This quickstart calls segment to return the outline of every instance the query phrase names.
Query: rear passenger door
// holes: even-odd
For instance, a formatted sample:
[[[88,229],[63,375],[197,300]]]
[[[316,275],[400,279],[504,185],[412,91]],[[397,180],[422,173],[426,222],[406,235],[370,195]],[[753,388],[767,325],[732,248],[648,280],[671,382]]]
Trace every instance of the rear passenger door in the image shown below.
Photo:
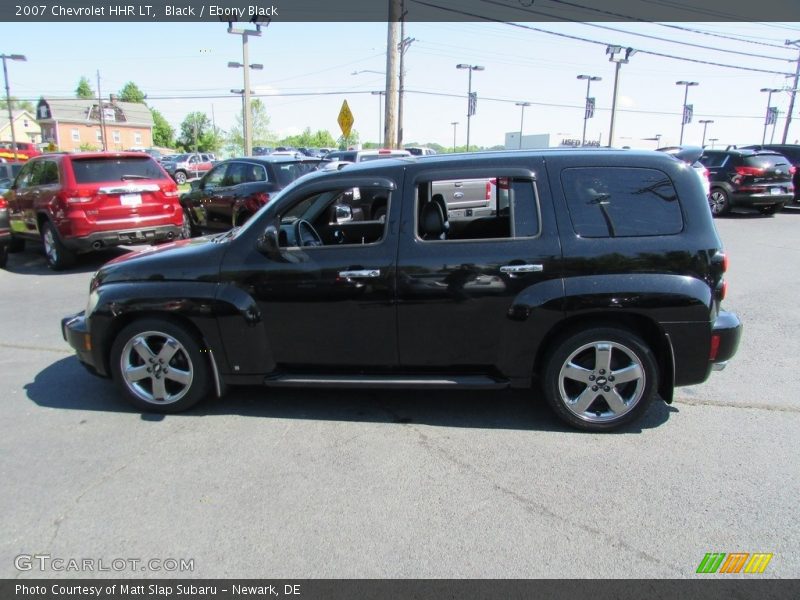
[[[468,370],[472,373],[481,368],[489,372],[499,365],[505,374],[530,375],[531,363],[521,369],[516,362],[527,354],[520,346],[520,322],[529,318],[519,298],[536,286],[544,286],[541,298],[552,296],[560,303],[560,247],[547,184],[536,178],[544,171],[541,159],[527,159],[528,163],[518,162],[518,167],[479,168],[439,171],[418,166],[410,167],[404,192],[398,263],[398,339],[400,364],[405,369]],[[438,212],[429,204],[443,204],[439,191],[443,182],[477,178],[493,179],[503,183],[504,193],[499,195],[496,214],[447,221],[441,234],[431,228],[430,216]]]

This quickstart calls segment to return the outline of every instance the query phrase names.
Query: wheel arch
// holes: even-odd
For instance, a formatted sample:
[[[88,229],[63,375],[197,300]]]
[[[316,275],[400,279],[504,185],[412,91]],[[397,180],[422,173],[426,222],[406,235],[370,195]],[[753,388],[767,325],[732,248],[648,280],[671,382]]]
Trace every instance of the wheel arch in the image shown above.
[[[544,336],[536,354],[534,365],[534,377],[540,379],[549,354],[560,341],[586,328],[609,327],[622,329],[639,336],[654,353],[659,370],[659,383],[658,394],[668,403],[672,402],[674,386],[674,359],[671,343],[667,334],[655,320],[643,315],[629,312],[623,313],[594,312],[566,318],[550,329]]]

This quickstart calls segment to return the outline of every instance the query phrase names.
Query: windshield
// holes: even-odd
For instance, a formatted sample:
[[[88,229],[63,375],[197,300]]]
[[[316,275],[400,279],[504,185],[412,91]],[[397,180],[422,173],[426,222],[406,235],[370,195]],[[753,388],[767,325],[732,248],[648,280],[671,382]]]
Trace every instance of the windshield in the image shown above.
[[[166,160],[177,162],[182,162],[187,161],[190,155],[188,154],[181,154],[176,156],[168,157]]]

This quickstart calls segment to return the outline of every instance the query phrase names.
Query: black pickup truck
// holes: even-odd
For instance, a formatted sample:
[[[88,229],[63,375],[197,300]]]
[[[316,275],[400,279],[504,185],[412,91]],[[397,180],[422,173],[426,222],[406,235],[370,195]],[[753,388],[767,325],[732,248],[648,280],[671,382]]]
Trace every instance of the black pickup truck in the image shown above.
[[[727,262],[699,180],[685,164],[663,153],[607,150],[556,150],[388,159],[312,174],[287,186],[243,226],[216,236],[188,240],[110,261],[93,276],[87,311],[62,320],[62,334],[92,373],[114,378],[125,397],[142,410],[180,411],[237,383],[273,387],[532,388],[531,398],[544,397],[561,419],[575,427],[596,431],[609,430],[639,418],[656,396],[670,403],[674,387],[701,383],[735,354],[742,328],[736,315],[722,310]],[[495,214],[451,221],[437,182],[485,178],[499,182]],[[347,219],[353,188],[360,189],[360,202],[388,202],[386,213],[375,219]]]

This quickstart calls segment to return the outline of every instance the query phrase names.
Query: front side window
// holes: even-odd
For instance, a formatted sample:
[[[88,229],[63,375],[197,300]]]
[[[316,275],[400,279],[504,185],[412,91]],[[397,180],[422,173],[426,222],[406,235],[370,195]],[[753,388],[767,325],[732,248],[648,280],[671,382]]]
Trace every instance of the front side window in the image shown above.
[[[677,193],[670,178],[660,170],[641,168],[613,167],[564,168],[561,175],[562,185],[574,231],[581,237],[589,238],[670,235],[680,233],[683,228],[683,219]]]
[[[204,179],[203,186],[205,188],[211,188],[221,186],[226,177],[226,172],[229,165],[227,162],[226,164],[222,164],[215,167],[208,173]]]
[[[115,144],[119,144],[121,141],[121,135],[119,130],[113,130],[112,135],[113,133],[113,140]]]
[[[285,247],[302,246],[345,246],[375,244],[383,241],[387,225],[387,216],[390,204],[390,191],[382,188],[338,188],[315,193],[300,199],[285,210],[281,216],[281,230],[279,240],[280,245]]]

